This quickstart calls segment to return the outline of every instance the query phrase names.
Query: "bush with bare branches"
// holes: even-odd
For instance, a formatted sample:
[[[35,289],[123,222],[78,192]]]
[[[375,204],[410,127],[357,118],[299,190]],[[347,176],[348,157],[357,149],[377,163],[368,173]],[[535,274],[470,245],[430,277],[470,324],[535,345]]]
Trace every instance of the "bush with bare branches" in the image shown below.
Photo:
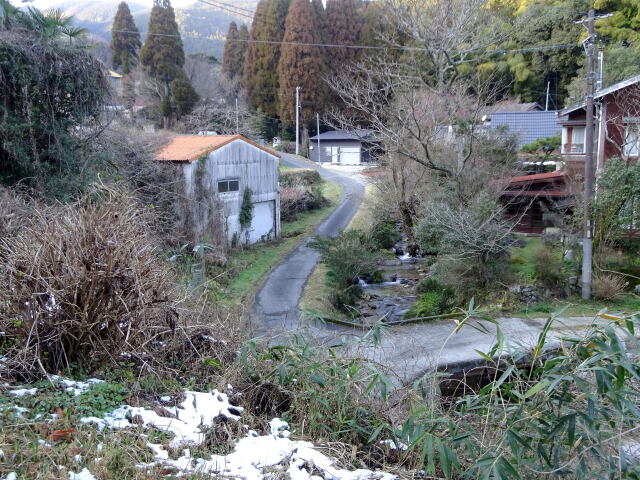
[[[178,317],[171,273],[158,258],[149,230],[150,219],[134,200],[124,193],[101,187],[77,203],[69,205],[41,208],[21,231],[4,241],[2,264],[0,271],[0,330],[4,331],[2,346],[7,359],[0,375],[17,375],[25,377],[77,367],[87,371],[92,371],[109,362],[116,363],[124,352],[135,351],[158,325],[173,327]]]

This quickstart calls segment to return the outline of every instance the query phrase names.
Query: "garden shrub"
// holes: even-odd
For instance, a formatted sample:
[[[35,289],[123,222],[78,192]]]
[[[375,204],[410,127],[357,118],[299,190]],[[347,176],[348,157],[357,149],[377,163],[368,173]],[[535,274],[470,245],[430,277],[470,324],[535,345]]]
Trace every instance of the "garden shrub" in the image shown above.
[[[600,272],[593,275],[592,284],[593,295],[596,299],[608,301],[613,300],[621,296],[625,291],[628,286],[628,284],[621,275]]]
[[[400,241],[402,237],[400,233],[396,230],[395,223],[386,221],[379,222],[374,225],[371,230],[371,236],[374,243],[383,249],[391,249],[396,243]]]
[[[546,286],[552,288],[557,286],[563,281],[563,273],[564,263],[562,259],[562,254],[560,250],[544,244],[540,244],[532,251],[532,259],[534,274],[537,280]]]
[[[281,187],[310,186],[322,183],[322,178],[317,170],[308,168],[310,169],[299,169],[287,170],[280,173],[280,183]]]
[[[294,187],[282,187],[280,193],[281,200],[280,205],[281,221],[288,222],[296,220],[301,212],[314,210],[323,207],[328,202],[323,195],[322,185],[315,185],[309,188],[300,186]]]

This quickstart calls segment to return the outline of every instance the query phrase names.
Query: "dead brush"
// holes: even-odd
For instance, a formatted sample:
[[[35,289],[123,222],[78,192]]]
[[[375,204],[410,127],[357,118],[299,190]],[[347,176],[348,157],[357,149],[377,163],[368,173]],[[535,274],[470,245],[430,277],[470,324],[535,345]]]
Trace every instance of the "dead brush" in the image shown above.
[[[4,331],[3,346],[8,359],[0,375],[28,378],[38,373],[57,372],[74,367],[90,372],[109,362],[116,363],[124,352],[141,353],[137,350],[153,332],[155,326],[173,327],[177,321],[176,304],[171,272],[158,258],[151,235],[151,222],[146,212],[125,193],[101,186],[78,203],[38,208],[34,216],[19,233],[3,241],[3,266],[0,272],[0,330]]]
[[[593,277],[592,284],[593,294],[596,299],[608,301],[615,299],[623,295],[629,284],[624,279],[621,275],[600,272],[595,274]]]

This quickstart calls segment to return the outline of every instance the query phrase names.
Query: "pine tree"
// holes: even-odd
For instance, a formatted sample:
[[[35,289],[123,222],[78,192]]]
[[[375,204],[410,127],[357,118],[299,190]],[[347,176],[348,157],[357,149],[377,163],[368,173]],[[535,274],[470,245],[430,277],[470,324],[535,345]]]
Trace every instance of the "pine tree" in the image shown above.
[[[140,60],[146,71],[160,86],[161,105],[164,127],[168,128],[170,121],[170,115],[172,111],[170,86],[172,81],[178,77],[185,62],[185,57],[182,42],[176,21],[174,12],[169,0],[154,0],[154,5],[151,12],[147,37],[141,51]]]
[[[295,90],[297,85],[302,88],[301,101],[302,105],[301,116],[303,122],[307,122],[314,116],[316,112],[321,111],[326,98],[326,87],[322,75],[324,68],[322,50],[316,47],[300,44],[319,43],[318,33],[316,30],[312,4],[307,0],[293,0],[287,16],[284,40],[277,72],[280,83],[278,92],[280,117],[283,122],[292,123],[295,118]]]
[[[363,22],[361,17],[360,4],[362,3],[357,0],[327,0],[327,21],[330,34],[331,43],[342,45],[354,45],[358,44],[359,36]],[[336,73],[343,69],[344,65],[354,61],[359,51],[353,48],[333,48],[330,57],[329,56],[331,71]]]
[[[284,36],[285,24],[290,0],[261,0],[256,9],[249,38],[250,38],[245,60],[243,85],[247,91],[249,102],[257,109],[267,116],[276,116],[278,112],[278,79],[277,68],[281,53],[281,46],[273,43],[258,43],[263,41],[274,42],[281,42]]]
[[[121,2],[118,7],[113,23],[112,30],[112,39],[110,45],[112,56],[112,66],[114,70],[118,70],[122,67],[122,71],[125,75],[129,74],[137,62],[138,56],[138,52],[141,46],[140,34],[126,2]]]
[[[231,22],[228,30],[224,47],[222,66],[222,71],[232,78],[236,73],[236,67],[238,60],[238,29],[235,22]]]

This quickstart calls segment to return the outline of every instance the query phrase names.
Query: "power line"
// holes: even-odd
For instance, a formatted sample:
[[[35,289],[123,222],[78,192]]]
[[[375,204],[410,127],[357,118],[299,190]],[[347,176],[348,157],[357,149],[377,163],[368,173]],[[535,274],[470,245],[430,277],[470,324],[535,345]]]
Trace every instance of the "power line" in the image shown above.
[[[414,51],[429,51],[429,49],[422,47],[383,45],[370,46],[362,45],[318,43],[313,43],[278,41],[249,39],[245,40],[241,39],[228,39],[226,41],[245,43],[255,43],[277,45],[285,45],[315,47],[326,48],[342,48],[368,50],[391,50]],[[540,51],[574,48],[579,48],[579,44],[563,44],[549,45],[516,49],[497,49],[484,52],[484,56],[502,55],[512,53],[528,53]],[[173,37],[179,37],[204,38],[201,36],[186,34],[173,34],[151,33],[147,32],[146,35]],[[121,30],[112,30],[112,32],[119,33],[129,33],[134,34],[140,32]],[[459,53],[470,53],[477,50],[470,50],[462,51]]]

